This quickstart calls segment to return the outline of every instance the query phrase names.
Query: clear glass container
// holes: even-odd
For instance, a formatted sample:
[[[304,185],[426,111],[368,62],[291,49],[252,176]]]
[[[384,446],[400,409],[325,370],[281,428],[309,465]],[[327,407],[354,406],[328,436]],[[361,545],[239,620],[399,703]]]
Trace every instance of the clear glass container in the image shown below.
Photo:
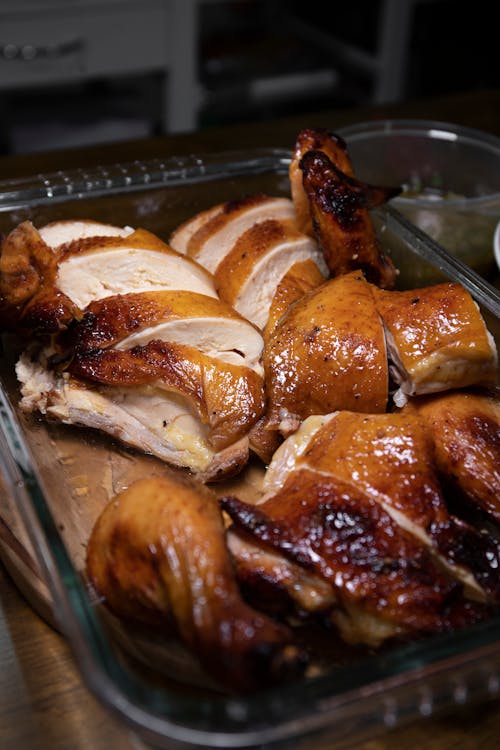
[[[0,499],[0,547],[3,560],[34,606],[66,635],[87,686],[146,742],[162,748],[300,748],[345,747],[400,723],[497,694],[500,689],[500,618],[495,618],[466,630],[410,642],[373,653],[333,649],[318,675],[243,696],[224,695],[205,682],[191,656],[172,637],[155,638],[117,623],[87,587],[83,573],[85,544],[96,516],[112,494],[139,476],[161,470],[157,459],[139,455],[90,430],[49,422],[18,412],[18,394],[13,367],[21,344],[6,334],[1,362]],[[181,221],[214,203],[258,192],[289,196],[288,151],[265,150],[247,154],[234,153],[113,165],[92,170],[53,174],[0,183],[0,232],[6,232],[26,218],[38,225],[60,218],[89,218],[121,225],[142,226],[165,238]],[[391,206],[378,210],[375,217],[382,242],[400,269],[399,286],[417,286],[419,279],[453,278],[465,284],[479,303],[494,337],[500,342],[500,297],[488,282],[413,227]],[[251,484],[255,467],[250,467],[244,480]]]
[[[495,226],[500,217],[500,138],[478,130],[441,122],[425,120],[375,120],[340,129],[339,133],[345,138],[358,177],[374,184],[402,185],[403,191],[393,205],[419,227],[467,264],[486,276],[494,270],[493,237]]]

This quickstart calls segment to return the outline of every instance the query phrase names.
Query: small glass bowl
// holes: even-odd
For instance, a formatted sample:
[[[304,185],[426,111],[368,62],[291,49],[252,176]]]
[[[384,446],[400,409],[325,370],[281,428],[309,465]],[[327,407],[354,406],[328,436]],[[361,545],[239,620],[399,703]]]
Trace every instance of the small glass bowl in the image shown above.
[[[493,236],[500,217],[500,138],[478,130],[441,122],[422,120],[379,120],[350,126],[337,131],[346,140],[357,178],[373,184],[402,185],[403,193],[393,200],[393,204],[414,223],[462,261],[487,277],[494,273]]]

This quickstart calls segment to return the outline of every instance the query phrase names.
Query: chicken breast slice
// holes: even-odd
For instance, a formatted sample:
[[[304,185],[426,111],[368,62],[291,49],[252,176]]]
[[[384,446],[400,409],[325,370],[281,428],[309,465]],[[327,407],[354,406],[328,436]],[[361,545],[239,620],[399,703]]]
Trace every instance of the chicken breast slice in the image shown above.
[[[94,237],[103,237],[108,236],[127,237],[135,231],[132,227],[120,227],[91,220],[59,220],[47,224],[37,229],[45,243],[54,249],[60,246],[79,239]]]
[[[109,297],[93,302],[88,306],[81,322],[75,324],[65,338],[65,346],[81,352],[98,347],[112,347],[121,351],[145,346],[152,341],[174,342],[195,348],[211,357],[233,364],[250,368],[262,376],[263,372],[261,361],[263,341],[260,331],[221,300],[192,292],[175,290],[137,293]]]
[[[214,450],[207,440],[208,429],[193,413],[187,400],[180,395],[152,386],[144,386],[127,388],[109,387],[94,384],[90,387],[83,382],[66,375],[60,376],[44,367],[40,361],[34,360],[25,352],[16,365],[16,373],[21,385],[21,408],[27,412],[39,411],[43,415],[51,416],[64,423],[89,427],[105,433],[138,450],[153,455],[174,466],[190,469],[202,482],[228,475],[241,468],[248,459],[248,440],[244,438],[220,451]]]
[[[189,243],[192,237],[202,226],[224,210],[225,204],[221,203],[197,214],[193,217],[191,217],[184,222],[172,232],[169,239],[169,243],[171,247],[181,254],[187,254]]]
[[[294,219],[294,208],[291,199],[257,195],[238,201],[229,202],[224,205],[222,210],[218,211],[205,222],[192,234],[187,245],[187,254],[198,262],[211,273],[215,272],[223,259],[230,251],[239,237],[255,224],[270,219]],[[174,248],[177,244],[174,237]]]
[[[266,325],[274,295],[281,280],[293,265],[312,259],[326,280],[328,271],[321,252],[313,239],[296,231],[293,221],[271,219],[255,224],[240,236],[232,248],[219,265],[215,273],[215,284],[220,297],[237,309],[241,314],[261,329]]]
[[[124,244],[113,248],[97,249],[69,257],[60,263],[56,283],[58,288],[81,309],[86,308],[90,302],[114,295],[165,289],[179,289],[188,290],[213,297],[217,296],[212,279],[203,269],[185,257],[173,252],[171,254],[131,247]]]

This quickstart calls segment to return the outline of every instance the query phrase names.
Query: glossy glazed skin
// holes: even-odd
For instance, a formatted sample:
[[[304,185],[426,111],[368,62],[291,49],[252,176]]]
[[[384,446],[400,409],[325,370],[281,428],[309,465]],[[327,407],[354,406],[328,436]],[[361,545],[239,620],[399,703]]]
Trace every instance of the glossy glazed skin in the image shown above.
[[[221,450],[245,435],[262,414],[265,408],[262,378],[249,368],[237,366],[215,360],[192,347],[162,341],[154,340],[143,346],[138,346],[129,350],[97,349],[75,353],[66,370],[74,376],[103,384],[124,387],[152,384],[180,394],[187,398],[203,423],[209,426],[209,443],[217,450]]]
[[[163,340],[155,333],[160,323],[195,320],[197,336],[201,341],[204,337],[210,341],[210,328],[232,321],[241,329],[240,347],[245,350],[244,333],[254,336],[258,345],[260,336],[251,325],[218,300],[188,292],[177,291],[122,295],[103,299],[91,304],[81,322],[75,325],[64,339],[71,356],[65,368],[75,377],[111,386],[130,387],[154,384],[185,396],[203,423],[210,427],[209,442],[218,451],[244,436],[264,412],[264,387],[262,375],[250,366],[256,364],[235,353],[234,359],[242,364],[224,361],[201,351],[196,346],[197,337],[191,345],[169,340]],[[117,348],[127,336],[140,334],[145,329],[145,335],[136,345],[132,339],[129,347]],[[214,344],[224,347],[224,335],[220,334],[220,342],[214,334]]]
[[[455,283],[447,282],[419,289],[389,292],[373,288],[377,307],[390,338],[389,347],[396,367],[395,376],[407,393],[423,393],[463,387],[473,384],[494,384],[497,374],[497,361],[495,349],[477,305],[465,288]]]
[[[202,486],[196,486],[178,477],[165,476],[141,480],[122,492],[105,508],[94,528],[87,548],[87,575],[98,593],[116,615],[125,619],[155,625],[168,632],[174,626],[184,642],[198,657],[208,673],[226,687],[244,691],[301,670],[304,665],[302,655],[293,644],[289,630],[248,606],[241,598],[224,539],[224,525],[215,495]]]
[[[429,632],[464,626],[484,614],[484,608],[467,602],[462,596],[461,587],[439,571],[425,546],[396,524],[377,502],[361,491],[333,476],[328,477],[307,469],[301,469],[290,475],[281,490],[260,506],[251,506],[231,497],[222,498],[222,507],[231,517],[236,531],[255,538],[259,544],[276,551],[332,585],[341,606],[358,605],[364,611],[397,625],[404,632]]]
[[[5,328],[19,328],[21,315],[27,304],[39,291],[44,281],[53,278],[56,272],[57,258],[52,250],[43,240],[31,222],[25,221],[19,225],[6,236],[1,243],[0,262],[0,324]]]
[[[92,303],[87,307],[81,321],[59,339],[70,348],[82,351],[111,346],[127,338],[148,330],[154,335],[154,328],[162,324],[189,321],[199,321],[200,339],[204,336],[203,321],[209,321],[213,324],[229,321],[241,327],[241,347],[245,351],[245,339],[252,336],[258,346],[259,334],[254,330],[251,324],[240,316],[234,309],[217,299],[185,290],[133,293],[108,297]],[[210,338],[209,332],[205,332],[205,338]],[[213,333],[212,338],[218,338]]]
[[[438,470],[445,482],[468,502],[478,506],[496,522],[500,524],[500,404],[497,394],[468,391],[452,391],[447,393],[414,399],[406,406],[404,410],[415,410],[419,414],[432,438],[435,458]]]
[[[383,288],[391,289],[395,286],[396,270],[391,261],[382,251],[368,210],[385,202],[399,193],[399,189],[386,188],[367,185],[344,173],[335,166],[323,151],[307,151],[299,164],[303,174],[303,186],[309,202],[314,232],[332,276],[348,273],[354,270],[361,270],[369,281]]]
[[[275,328],[278,322],[292,304],[308,292],[320,286],[326,280],[316,264],[311,260],[307,260],[294,264],[277,285],[269,311],[268,321],[264,331],[264,337],[268,338]]]
[[[497,573],[500,562],[500,546],[492,537],[482,533],[448,512],[433,459],[434,447],[432,437],[422,424],[417,414],[407,411],[390,414],[366,415],[344,411],[333,415],[311,438],[306,449],[296,458],[295,469],[309,468],[347,483],[355,492],[361,491],[378,503],[406,529],[431,549],[444,565],[451,565],[450,574],[467,583],[471,571],[475,583],[469,580],[468,585],[472,596],[494,600],[500,600],[500,581]],[[283,462],[284,471],[292,464],[289,459]]]
[[[304,233],[314,236],[314,232],[309,199],[304,189],[301,162],[304,155],[309,151],[321,151],[327,155],[332,163],[346,175],[353,176],[353,170],[347,150],[346,142],[340,137],[325,129],[315,129],[305,128],[300,131],[296,140],[289,170],[291,193],[295,209],[297,227]]]
[[[385,410],[388,396],[388,369],[383,331],[368,284],[359,271],[329,281],[302,297],[289,307],[265,343],[264,364],[270,422],[278,424],[284,416],[296,421],[313,414],[324,414],[340,409],[350,409],[365,412],[380,412]]]

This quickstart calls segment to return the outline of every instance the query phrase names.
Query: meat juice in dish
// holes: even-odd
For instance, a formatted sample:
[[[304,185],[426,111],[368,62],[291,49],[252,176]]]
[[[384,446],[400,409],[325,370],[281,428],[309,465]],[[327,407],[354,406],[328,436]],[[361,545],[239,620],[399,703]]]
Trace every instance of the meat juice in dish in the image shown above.
[[[500,421],[496,391],[497,352],[477,305],[459,284],[446,283],[415,290],[396,290],[397,270],[379,243],[368,210],[399,191],[362,184],[354,176],[344,141],[326,131],[310,129],[300,132],[290,165],[291,198],[257,195],[213,205],[182,224],[166,242],[145,229],[105,225],[92,221],[57,222],[37,228],[25,221],[4,238],[0,260],[0,310],[3,326],[26,336],[26,348],[17,365],[22,409],[66,422],[96,428],[191,475],[148,478],[130,486],[106,507],[94,527],[87,549],[87,577],[118,618],[176,632],[223,689],[242,691],[300,674],[307,668],[303,646],[297,646],[298,622],[334,627],[334,639],[371,648],[399,639],[459,629],[489,617],[498,609],[500,550],[494,531],[462,519],[449,506],[450,487],[498,524]],[[261,499],[256,503],[204,484],[242,473],[252,455],[266,466]],[[457,449],[454,428],[464,437]]]

